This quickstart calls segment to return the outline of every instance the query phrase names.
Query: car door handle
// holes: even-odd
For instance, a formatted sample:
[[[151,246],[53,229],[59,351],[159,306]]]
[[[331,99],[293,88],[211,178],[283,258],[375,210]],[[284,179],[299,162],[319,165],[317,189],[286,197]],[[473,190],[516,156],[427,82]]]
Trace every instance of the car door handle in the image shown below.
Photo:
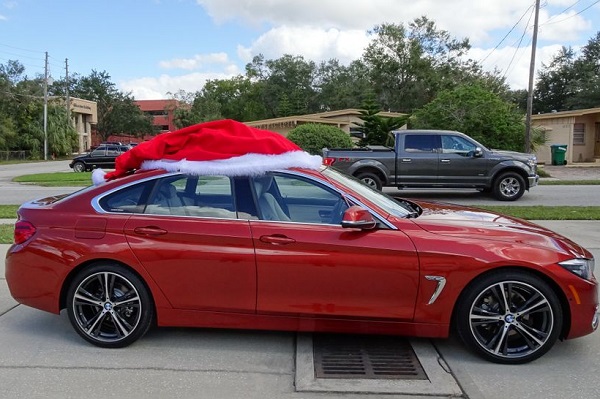
[[[147,226],[145,227],[136,227],[134,230],[135,233],[141,235],[153,236],[162,235],[166,234],[169,231],[160,228],[156,226]]]
[[[400,161],[405,162],[412,162],[412,159],[410,158],[402,158],[402,160]]]
[[[266,243],[281,245],[289,244],[294,243],[297,241],[292,238],[290,238],[284,235],[280,235],[276,234],[277,235],[264,235],[260,237],[260,241]]]
[[[441,159],[440,162],[443,163],[450,163],[450,159]]]

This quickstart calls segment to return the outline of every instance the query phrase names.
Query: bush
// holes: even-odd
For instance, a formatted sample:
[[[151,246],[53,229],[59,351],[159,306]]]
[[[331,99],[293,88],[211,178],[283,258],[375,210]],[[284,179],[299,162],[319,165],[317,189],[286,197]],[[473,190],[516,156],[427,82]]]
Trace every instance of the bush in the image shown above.
[[[342,130],[338,128],[331,126],[319,124],[303,124],[290,131],[286,137],[299,146],[308,153],[315,155],[322,155],[322,150],[324,147],[333,148],[349,148],[353,147],[353,143],[349,135]]]

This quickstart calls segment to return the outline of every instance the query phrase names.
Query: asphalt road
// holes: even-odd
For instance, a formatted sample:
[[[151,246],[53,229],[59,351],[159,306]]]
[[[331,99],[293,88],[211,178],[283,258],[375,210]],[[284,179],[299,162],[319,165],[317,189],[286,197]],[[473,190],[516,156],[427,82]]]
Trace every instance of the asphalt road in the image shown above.
[[[553,186],[541,185],[533,188],[520,199],[513,202],[503,202],[497,201],[490,196],[471,189],[451,190],[440,189],[400,190],[393,188],[384,188],[386,193],[407,198],[449,202],[465,205],[504,205],[519,206],[536,205],[557,206],[561,205],[570,206],[600,206],[600,186],[584,185]],[[4,165],[0,165],[0,204],[20,204],[27,201],[47,196],[72,192],[77,190],[77,187],[43,187],[20,184],[11,181],[14,177],[26,174],[53,172],[62,172],[73,173],[69,167],[70,161],[50,161],[44,162]],[[562,168],[561,176],[569,177],[569,170],[579,174],[583,169]],[[589,168],[590,176],[599,175],[600,168]]]

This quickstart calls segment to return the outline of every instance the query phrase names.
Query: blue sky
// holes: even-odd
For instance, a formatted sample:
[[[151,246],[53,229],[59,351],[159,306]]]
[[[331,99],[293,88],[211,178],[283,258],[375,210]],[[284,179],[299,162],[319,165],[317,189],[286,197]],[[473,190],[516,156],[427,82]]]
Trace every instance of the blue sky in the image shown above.
[[[25,65],[28,76],[44,73],[44,52],[49,52],[50,72],[53,77],[65,77],[65,58],[69,59],[69,72],[87,76],[92,70],[106,71],[121,90],[133,93],[136,99],[168,98],[167,92],[198,91],[207,79],[227,78],[244,72],[244,65],[261,52],[269,60],[287,53],[318,61],[336,58],[345,64],[360,57],[369,40],[368,30],[381,23],[407,23],[424,14],[456,38],[469,37],[472,47],[469,57],[483,62],[484,68],[500,70],[513,88],[527,88],[534,0],[345,0],[112,0],[95,1],[53,0],[0,0],[0,64],[16,59]],[[561,46],[580,47],[600,31],[600,0],[542,0],[537,58],[538,70],[542,62],[548,62]]]

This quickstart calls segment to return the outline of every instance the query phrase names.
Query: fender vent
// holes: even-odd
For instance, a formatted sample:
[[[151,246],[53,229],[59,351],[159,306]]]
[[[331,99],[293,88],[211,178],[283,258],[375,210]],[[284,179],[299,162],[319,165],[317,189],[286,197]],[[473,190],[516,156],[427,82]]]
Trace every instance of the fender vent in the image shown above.
[[[400,337],[382,336],[341,335],[314,334],[313,338],[315,377],[320,378],[343,379],[404,379],[427,380],[427,376],[408,341]]]

